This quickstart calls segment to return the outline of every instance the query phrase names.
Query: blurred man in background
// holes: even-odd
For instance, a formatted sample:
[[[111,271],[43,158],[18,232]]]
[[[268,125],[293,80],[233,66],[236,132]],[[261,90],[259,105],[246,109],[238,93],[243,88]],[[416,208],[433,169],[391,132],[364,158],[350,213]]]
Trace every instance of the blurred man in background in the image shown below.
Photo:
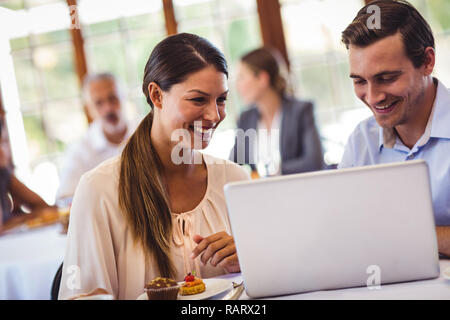
[[[70,147],[66,154],[61,173],[60,186],[56,195],[56,200],[68,199],[72,198],[80,178],[84,173],[92,169],[105,160],[114,156],[120,153],[125,145],[126,141],[135,129],[133,125],[126,120],[123,108],[124,103],[123,94],[119,83],[115,76],[109,73],[101,73],[88,76],[84,79],[83,88],[83,99],[87,106],[89,113],[94,120],[85,134],[81,139]]]

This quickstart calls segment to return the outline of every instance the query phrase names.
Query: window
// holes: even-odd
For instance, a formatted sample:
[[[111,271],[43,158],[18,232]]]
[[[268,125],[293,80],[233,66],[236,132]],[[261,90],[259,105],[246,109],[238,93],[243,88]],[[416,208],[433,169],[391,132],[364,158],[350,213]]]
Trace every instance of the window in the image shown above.
[[[353,19],[358,11],[365,3],[361,0],[348,0],[344,1],[324,0],[280,0],[286,43],[290,60],[293,86],[298,98],[314,100],[316,117],[325,151],[325,161],[330,164],[339,162],[342,156],[345,144],[349,135],[353,130],[357,123],[370,115],[370,111],[354,95],[352,83],[349,77],[349,68],[346,48],[341,42],[341,33]]]
[[[417,8],[431,26],[435,38],[436,56],[436,63],[434,71],[434,75],[447,86],[450,86],[450,62],[448,58],[450,55],[450,0],[411,0],[410,2]]]
[[[51,204],[54,200],[53,196],[58,184],[57,168],[61,155],[68,143],[81,134],[86,128],[86,122],[80,101],[78,83],[74,68],[72,44],[68,28],[70,21],[66,1],[35,0],[21,1],[15,1],[5,1],[2,5],[15,11],[14,25],[10,25],[8,29],[13,63],[20,106],[26,138],[28,159],[26,161],[31,170],[32,174],[19,177]],[[38,176],[46,176],[44,180],[38,181]],[[20,129],[12,126],[11,131]],[[11,132],[11,135],[20,134]]]
[[[161,0],[114,0],[79,0],[79,17],[82,28],[89,73],[108,71],[114,73],[125,85],[128,104],[126,110],[130,118],[141,117],[149,112],[149,108],[141,89],[145,64],[154,46],[166,36],[164,16]]]

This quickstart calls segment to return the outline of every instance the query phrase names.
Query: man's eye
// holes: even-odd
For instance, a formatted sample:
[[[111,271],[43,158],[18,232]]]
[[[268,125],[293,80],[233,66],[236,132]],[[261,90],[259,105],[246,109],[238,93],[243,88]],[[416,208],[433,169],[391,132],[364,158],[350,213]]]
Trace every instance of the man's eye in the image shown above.
[[[365,83],[366,81],[362,79],[357,79],[359,80],[354,80],[354,84],[360,85]]]
[[[398,78],[396,77],[382,77],[378,80],[381,82],[387,83],[395,81]]]

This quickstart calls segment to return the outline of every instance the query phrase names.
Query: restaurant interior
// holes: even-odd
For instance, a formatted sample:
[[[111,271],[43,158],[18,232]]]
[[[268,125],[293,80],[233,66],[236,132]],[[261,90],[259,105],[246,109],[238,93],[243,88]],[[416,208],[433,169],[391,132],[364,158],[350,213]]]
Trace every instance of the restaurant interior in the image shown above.
[[[220,159],[228,159],[234,145],[239,116],[250,106],[238,91],[239,64],[244,54],[261,47],[271,48],[281,57],[280,71],[285,77],[288,90],[295,98],[313,103],[315,123],[322,150],[323,169],[334,169],[340,164],[348,138],[358,123],[371,116],[371,112],[355,94],[352,81],[349,77],[349,63],[347,49],[341,40],[342,32],[368,0],[92,0],[0,0],[0,107],[6,139],[1,141],[9,150],[14,177],[29,191],[42,199],[48,206],[42,210],[37,199],[29,208],[19,208],[28,215],[40,212],[35,218],[19,220],[3,228],[0,234],[0,300],[55,300],[55,276],[64,259],[72,196],[67,198],[58,196],[68,150],[85,136],[96,116],[87,106],[82,86],[88,75],[104,73],[112,74],[120,87],[123,103],[122,108],[127,120],[137,124],[151,111],[142,87],[145,65],[154,47],[165,37],[182,33],[192,33],[208,39],[224,54],[228,64],[228,95],[226,103],[226,117],[217,128],[212,139],[204,153]],[[442,83],[450,85],[450,10],[450,0],[409,0],[427,20],[433,31],[436,44],[436,63],[433,73]],[[245,167],[253,179],[271,176],[270,171]],[[360,298],[355,293],[347,298]]]

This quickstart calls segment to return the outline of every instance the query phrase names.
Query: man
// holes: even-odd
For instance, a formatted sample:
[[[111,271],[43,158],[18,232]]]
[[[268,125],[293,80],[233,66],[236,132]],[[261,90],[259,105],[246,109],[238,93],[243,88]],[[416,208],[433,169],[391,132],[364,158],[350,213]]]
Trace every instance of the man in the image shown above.
[[[350,76],[353,80],[356,95],[372,110],[373,116],[358,125],[348,140],[340,168],[419,159],[425,160],[429,164],[432,194],[439,250],[441,254],[450,256],[450,91],[438,80],[431,75],[435,64],[434,38],[430,27],[417,10],[405,1],[382,0],[373,2],[361,9],[354,20],[342,33],[342,39],[348,49],[350,66]],[[381,21],[378,29],[373,22],[373,11],[366,13],[369,5],[379,6]]]
[[[102,73],[86,77],[83,84],[83,98],[90,114],[94,119],[88,130],[81,140],[76,143],[68,150],[61,174],[60,186],[57,192],[56,199],[71,199],[81,176],[86,172],[92,169],[105,160],[120,153],[125,145],[127,139],[135,128],[126,121],[122,108],[123,98],[118,82],[112,74],[106,73]]]

